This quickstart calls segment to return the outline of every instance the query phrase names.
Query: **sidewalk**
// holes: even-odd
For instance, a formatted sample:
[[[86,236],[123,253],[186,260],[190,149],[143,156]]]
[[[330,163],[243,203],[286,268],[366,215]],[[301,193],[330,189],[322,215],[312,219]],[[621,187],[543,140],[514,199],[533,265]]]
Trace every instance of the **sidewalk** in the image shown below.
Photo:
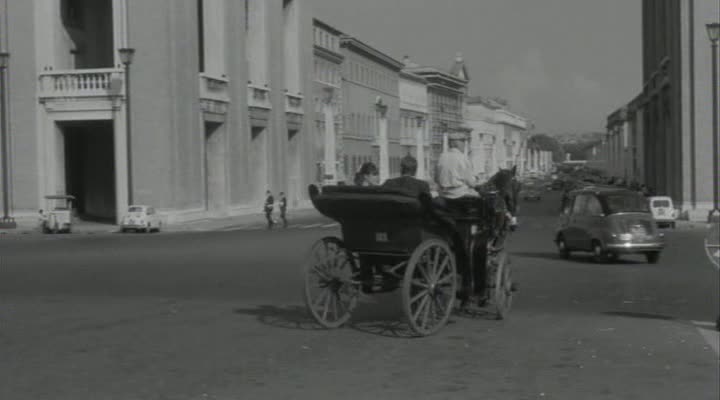
[[[238,216],[198,220],[162,226],[162,232],[190,232],[217,231],[236,227],[259,226],[266,226],[265,214],[258,213]],[[72,228],[72,235],[112,233],[119,233],[119,225],[80,220],[76,220]],[[0,230],[0,236],[5,235],[43,235],[38,226],[36,221],[28,220],[17,221],[17,229]],[[310,220],[328,220],[313,208],[288,210],[288,222],[293,223]],[[277,212],[273,215],[276,220],[280,218]]]

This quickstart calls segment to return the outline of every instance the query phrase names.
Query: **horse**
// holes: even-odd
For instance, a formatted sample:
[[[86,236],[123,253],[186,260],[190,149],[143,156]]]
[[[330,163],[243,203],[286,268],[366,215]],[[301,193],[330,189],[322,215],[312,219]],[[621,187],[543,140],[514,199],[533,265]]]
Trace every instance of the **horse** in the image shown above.
[[[488,183],[496,190],[504,202],[507,209],[513,216],[516,215],[519,196],[521,185],[517,178],[517,167],[515,166],[510,169],[499,169],[499,171],[489,179]]]

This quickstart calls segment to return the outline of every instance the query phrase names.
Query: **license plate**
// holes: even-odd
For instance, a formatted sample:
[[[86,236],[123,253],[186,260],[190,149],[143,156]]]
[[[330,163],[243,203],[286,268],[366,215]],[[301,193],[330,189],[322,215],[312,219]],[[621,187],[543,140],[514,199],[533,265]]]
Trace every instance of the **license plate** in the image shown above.
[[[387,233],[383,232],[377,232],[375,235],[376,242],[388,242],[388,237]]]
[[[644,227],[640,226],[635,226],[631,228],[631,234],[634,234],[632,235],[642,237],[646,236],[646,231]]]

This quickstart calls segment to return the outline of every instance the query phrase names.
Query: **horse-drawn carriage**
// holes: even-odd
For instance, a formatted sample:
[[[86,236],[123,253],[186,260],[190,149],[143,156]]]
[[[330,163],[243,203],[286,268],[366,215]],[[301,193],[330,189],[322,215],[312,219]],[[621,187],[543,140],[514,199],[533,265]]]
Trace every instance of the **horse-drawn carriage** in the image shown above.
[[[486,194],[479,197],[448,200],[445,209],[441,211],[427,194],[414,195],[402,190],[379,187],[325,186],[322,193],[312,184],[309,189],[313,204],[319,212],[341,224],[343,238],[325,237],[314,244],[305,267],[305,298],[307,307],[318,323],[327,328],[338,328],[349,320],[361,293],[378,293],[401,289],[404,314],[413,332],[419,335],[432,335],[446,324],[454,308],[456,298],[466,298],[475,285],[481,285],[498,318],[503,318],[511,308],[513,288],[505,251],[492,246],[498,229],[498,215],[493,194]]]

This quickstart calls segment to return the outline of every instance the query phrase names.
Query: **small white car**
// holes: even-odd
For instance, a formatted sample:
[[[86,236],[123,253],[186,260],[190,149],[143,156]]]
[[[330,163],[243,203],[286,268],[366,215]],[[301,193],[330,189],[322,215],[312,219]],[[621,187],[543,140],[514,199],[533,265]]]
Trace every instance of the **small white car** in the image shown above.
[[[651,211],[655,220],[659,226],[669,226],[675,229],[675,222],[677,218],[677,213],[674,207],[672,199],[667,196],[653,196],[648,199]]]
[[[161,230],[162,224],[160,216],[153,207],[145,205],[132,205],[128,207],[127,214],[122,218],[120,228],[123,233],[132,230],[136,232],[158,232]]]

